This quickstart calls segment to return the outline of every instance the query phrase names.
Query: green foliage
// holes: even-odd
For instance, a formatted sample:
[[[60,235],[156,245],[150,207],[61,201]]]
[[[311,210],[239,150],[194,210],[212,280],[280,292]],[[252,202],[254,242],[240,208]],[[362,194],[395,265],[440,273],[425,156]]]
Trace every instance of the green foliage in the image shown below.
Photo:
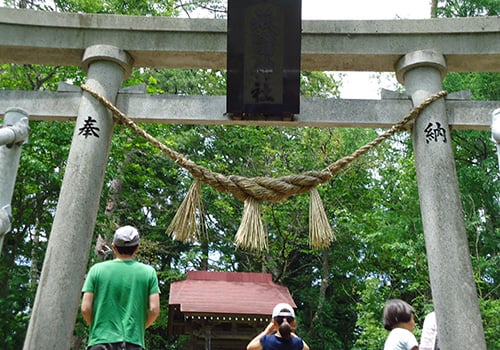
[[[227,1],[213,0],[193,0],[188,2],[178,1],[175,7],[179,11],[180,15],[187,16],[185,17],[191,18],[193,13],[201,10],[204,13],[214,18],[225,18],[227,14]]]
[[[71,77],[72,83],[79,84],[83,81],[84,77],[80,68],[74,67],[57,67],[41,65],[14,65],[2,64],[0,67],[0,85],[2,89],[9,90],[56,90],[59,82],[64,81],[67,77]]]
[[[87,13],[110,14],[132,15],[143,16],[172,16],[178,13],[173,6],[175,4],[175,0],[164,0],[160,1],[142,0],[128,0],[126,1],[120,0],[54,0],[56,7],[63,12]]]
[[[389,299],[388,287],[381,284],[378,279],[373,278],[365,280],[364,287],[360,301],[357,305],[358,316],[357,327],[356,331],[359,335],[354,345],[353,350],[375,350],[382,349],[385,339],[387,336],[387,332],[383,327],[382,319],[383,309],[386,300]]]
[[[306,97],[316,97],[327,98],[337,96],[340,94],[339,87],[340,87],[338,82],[336,82],[331,74],[323,72],[301,72],[301,88],[300,95]]]
[[[489,16],[498,16],[500,12],[500,3],[496,0],[438,0],[437,16],[446,17],[466,17]]]
[[[147,92],[153,94],[190,95],[225,95],[226,91],[225,86],[226,77],[225,72],[209,70],[195,69],[188,70],[174,69],[141,69],[139,70],[134,70],[130,78],[125,83],[126,86],[145,83],[147,84]]]
[[[53,216],[56,207],[62,176],[69,149],[69,142],[73,125],[66,123],[30,122],[30,141],[23,147],[21,159],[17,175],[17,184],[14,190],[12,205],[13,213],[13,228],[5,237],[0,263],[0,283],[2,287],[0,293],[1,314],[0,321],[1,328],[7,332],[5,337],[0,337],[0,349],[21,349],[28,323],[29,311],[33,301]]]
[[[455,91],[468,90],[471,92],[473,100],[500,100],[500,73],[496,72],[464,73],[459,73],[451,72],[447,74],[443,84],[451,92]]]
[[[241,217],[243,204],[232,196],[203,185],[205,232],[198,242],[180,243],[164,234],[193,180],[191,175],[125,127],[116,126],[95,231],[109,239],[116,224],[134,223],[143,234],[142,247],[138,259],[156,267],[160,281],[162,310],[160,320],[147,331],[147,346],[152,349],[180,349],[187,336],[172,337],[167,334],[169,288],[171,283],[184,278],[187,271],[194,269],[270,272],[274,281],[288,287],[299,307],[297,332],[315,349],[381,349],[387,333],[382,327],[382,308],[388,298],[401,298],[412,304],[421,317],[432,309],[432,305],[411,140],[406,132],[377,147],[318,189],[337,238],[329,248],[319,251],[310,249],[308,239],[308,194],[296,196],[282,203],[262,203],[263,218],[269,235],[269,250],[261,254],[235,249],[234,239]],[[13,202],[13,230],[6,236],[0,262],[0,349],[21,349],[57,202],[74,126],[70,123],[31,121],[30,141],[23,148]],[[146,130],[167,145],[213,171],[246,176],[279,176],[322,169],[376,137],[375,130],[222,126],[142,125]],[[475,276],[479,294],[488,350],[499,349],[499,261],[500,193],[496,153],[488,131],[453,131],[452,137]],[[225,71],[160,69],[136,69],[124,85],[146,84],[147,93],[181,95],[225,95]],[[224,5],[216,1],[195,1],[184,5],[171,1],[58,1],[54,4],[63,11],[168,16],[202,7],[211,9],[215,16],[224,16]],[[69,81],[78,86],[86,79],[78,67],[27,66],[1,64],[0,69],[0,88],[10,90],[56,90],[59,81]],[[500,100],[499,73],[449,73],[444,83],[448,91],[471,90],[474,99]],[[301,76],[301,95],[309,97],[338,97],[339,83],[326,72],[303,72]],[[498,2],[477,1],[446,2],[446,15],[498,13]],[[74,334],[83,342],[89,330],[79,315]],[[89,265],[98,261],[91,252]]]
[[[475,131],[455,130],[452,135],[460,187],[468,237],[477,287],[480,297],[498,299],[500,295],[497,286],[500,279],[500,272],[498,268],[500,261],[498,242],[500,221],[500,204],[498,200],[500,196],[500,186],[498,168],[498,159],[494,143],[491,140],[491,133],[487,131]],[[500,73],[456,73],[448,74],[444,82],[444,88],[450,91],[470,90],[474,99],[489,100],[500,100]],[[482,309],[483,315],[490,313],[484,305],[493,305],[485,302]]]
[[[498,336],[500,333],[500,301],[498,298],[492,299],[487,299],[480,299],[481,305],[481,311],[482,315],[485,334],[486,341],[488,350],[496,350],[500,349],[500,339]]]
[[[14,350],[19,349],[19,344],[23,343],[28,322],[28,309],[32,302],[32,291],[29,290],[29,286],[27,282],[29,278],[29,268],[27,265],[13,264],[9,257],[13,254],[4,253],[0,258],[0,279],[2,288],[0,292],[0,322],[2,326],[0,329],[0,348],[7,350]],[[6,244],[4,243],[4,251],[7,249]]]
[[[457,171],[459,178],[467,232],[475,279],[481,304],[481,309],[484,325],[486,341],[489,349],[498,349],[498,326],[500,319],[498,311],[498,302],[500,295],[498,288],[498,282],[500,278],[500,272],[498,268],[500,261],[498,241],[500,234],[499,228],[500,222],[500,205],[498,199],[500,195],[497,156],[494,151],[489,132],[465,131],[456,131],[453,135],[453,139],[456,146],[457,162]]]

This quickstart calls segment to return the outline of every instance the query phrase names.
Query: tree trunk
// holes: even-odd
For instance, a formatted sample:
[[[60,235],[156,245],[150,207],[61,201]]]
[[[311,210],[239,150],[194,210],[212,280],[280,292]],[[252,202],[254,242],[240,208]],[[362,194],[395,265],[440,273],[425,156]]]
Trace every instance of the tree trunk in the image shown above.
[[[34,295],[38,286],[38,282],[40,277],[40,270],[38,264],[37,252],[39,244],[39,220],[37,216],[32,241],[31,257],[30,276],[30,289]]]
[[[317,306],[314,314],[311,321],[311,325],[314,325],[320,318],[320,314],[324,304],[326,297],[326,292],[329,285],[330,274],[329,259],[329,250],[325,248],[322,252],[321,278],[321,281]],[[314,327],[310,327],[310,330],[314,329]]]
[[[437,10],[438,0],[431,0],[431,18],[436,18],[437,16]]]
[[[122,188],[123,184],[123,180],[119,178],[116,178],[111,181],[110,188],[105,210],[105,215],[110,219],[112,218],[115,210],[116,210],[117,206],[117,201],[119,197],[119,194]]]

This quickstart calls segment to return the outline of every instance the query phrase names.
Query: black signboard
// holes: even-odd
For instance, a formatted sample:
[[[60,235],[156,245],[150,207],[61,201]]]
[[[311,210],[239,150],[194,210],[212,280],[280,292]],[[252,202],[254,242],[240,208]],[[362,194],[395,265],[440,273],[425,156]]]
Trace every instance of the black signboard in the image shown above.
[[[292,119],[293,115],[299,113],[300,105],[300,67],[301,45],[301,0],[228,0],[227,54],[227,113],[234,119]]]

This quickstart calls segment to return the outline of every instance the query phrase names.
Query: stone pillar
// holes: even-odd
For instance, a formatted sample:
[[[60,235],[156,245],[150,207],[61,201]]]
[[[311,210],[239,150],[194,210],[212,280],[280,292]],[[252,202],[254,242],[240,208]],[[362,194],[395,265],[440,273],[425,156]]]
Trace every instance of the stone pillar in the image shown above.
[[[64,177],[39,283],[23,350],[49,349],[54,350],[69,350],[74,326],[79,307],[82,286],[87,267],[89,253],[104,179],[112,137],[114,124],[111,113],[89,94],[84,92],[81,100]],[[82,64],[88,75],[86,84],[95,91],[111,101],[115,101],[117,93],[125,77],[131,69],[132,59],[127,53],[112,46],[104,45],[90,46],[85,52]]]
[[[494,142],[495,140],[497,151],[499,169],[500,171],[500,108],[496,109],[492,112],[492,123],[491,127],[492,133],[492,138]]]
[[[442,350],[466,349],[485,350],[486,346],[470,257],[452,146],[445,101],[438,100],[424,110],[415,122],[412,131],[419,194],[432,294],[437,320],[439,342]],[[442,79],[446,73],[446,60],[441,54],[431,51],[414,51],[402,57],[397,64],[397,75],[400,82],[405,84],[406,90],[411,97],[414,105],[420,104],[424,99],[442,90]]]
[[[9,232],[11,227],[11,204],[21,153],[22,146],[27,140],[29,131],[28,120],[28,113],[22,109],[18,108],[8,108],[5,113],[4,123],[0,131],[0,161],[0,255],[2,250],[5,234]]]

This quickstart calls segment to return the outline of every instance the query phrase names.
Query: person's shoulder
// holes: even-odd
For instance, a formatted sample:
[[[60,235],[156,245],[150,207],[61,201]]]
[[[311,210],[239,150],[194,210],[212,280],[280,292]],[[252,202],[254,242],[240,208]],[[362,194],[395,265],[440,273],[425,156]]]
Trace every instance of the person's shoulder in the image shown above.
[[[414,339],[416,342],[416,338],[412,332],[406,329],[397,327],[391,330],[387,338],[387,340],[398,339],[408,339],[413,341]]]
[[[104,268],[105,268],[114,262],[114,260],[106,260],[108,261],[104,261],[96,263],[90,267],[90,270],[98,270]]]
[[[418,345],[418,343],[414,334],[410,331],[406,329],[402,328],[396,328],[391,331],[391,334],[393,334],[395,338],[401,339],[407,343],[413,346],[414,345]]]
[[[144,268],[155,269],[152,266],[146,263],[135,260],[134,260],[137,264],[144,267]]]
[[[397,334],[413,334],[412,332],[404,328],[396,327],[397,328],[393,328],[390,333]]]
[[[135,262],[136,267],[142,269],[146,271],[153,272],[157,273],[153,266],[147,264],[142,262],[136,261]]]
[[[302,338],[298,336],[293,336],[291,339],[291,341],[293,349],[302,349],[306,348]]]
[[[265,343],[267,343],[270,336],[271,335],[268,334],[264,335],[264,336],[260,338],[259,343],[263,346],[267,344]]]
[[[91,266],[88,271],[87,277],[93,277],[100,276],[104,274],[107,274],[110,269],[109,267],[111,263],[112,265],[113,260],[109,260],[107,261],[99,262]]]
[[[275,333],[271,334],[268,334],[264,335],[261,339],[261,344],[263,344],[270,341],[273,342],[275,341],[277,337]]]
[[[434,311],[433,311],[429,313],[425,316],[424,321],[425,322],[436,322],[436,316]]]

